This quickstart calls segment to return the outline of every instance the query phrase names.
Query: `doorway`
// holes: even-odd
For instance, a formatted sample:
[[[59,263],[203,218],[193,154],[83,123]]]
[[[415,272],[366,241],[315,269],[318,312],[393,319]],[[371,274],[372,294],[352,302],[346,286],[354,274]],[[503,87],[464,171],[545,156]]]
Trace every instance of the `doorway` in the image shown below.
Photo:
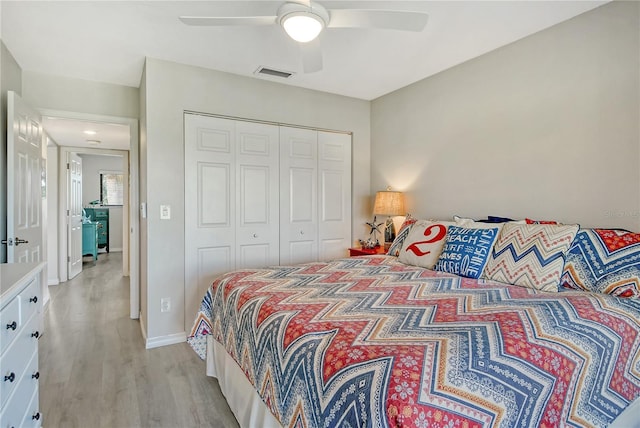
[[[51,202],[57,206],[48,210],[57,214],[57,222],[51,221],[49,239],[57,241],[57,245],[51,244],[49,248],[55,247],[55,257],[50,257],[50,264],[57,263],[59,282],[68,280],[68,226],[67,203],[68,199],[67,176],[67,157],[72,153],[99,159],[100,157],[120,159],[120,168],[106,167],[104,171],[122,171],[128,184],[125,188],[126,193],[120,210],[122,214],[121,231],[121,247],[123,254],[122,273],[130,277],[130,318],[139,319],[139,232],[138,203],[139,198],[138,137],[138,120],[133,118],[105,116],[59,111],[41,110],[44,128],[54,143],[48,146],[47,172],[49,178],[53,177],[49,184],[57,187],[58,199]],[[111,132],[119,134],[117,143],[106,137]],[[57,174],[50,173],[51,170],[57,170]]]

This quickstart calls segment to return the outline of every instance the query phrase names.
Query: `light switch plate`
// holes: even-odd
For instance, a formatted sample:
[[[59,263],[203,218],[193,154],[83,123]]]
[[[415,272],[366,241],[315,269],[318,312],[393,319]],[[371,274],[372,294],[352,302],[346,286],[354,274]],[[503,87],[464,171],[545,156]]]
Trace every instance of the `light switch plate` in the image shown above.
[[[161,205],[160,208],[160,219],[165,220],[167,220],[171,218],[171,209],[170,205]]]

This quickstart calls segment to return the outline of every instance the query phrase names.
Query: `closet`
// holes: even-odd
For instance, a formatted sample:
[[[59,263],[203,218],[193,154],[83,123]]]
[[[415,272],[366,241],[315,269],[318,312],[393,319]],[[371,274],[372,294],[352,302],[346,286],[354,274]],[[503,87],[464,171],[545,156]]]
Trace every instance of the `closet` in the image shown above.
[[[351,134],[230,119],[186,113],[184,117],[185,175],[185,315],[195,314],[202,296],[215,277],[230,270],[282,264],[291,264],[345,257],[351,242]]]

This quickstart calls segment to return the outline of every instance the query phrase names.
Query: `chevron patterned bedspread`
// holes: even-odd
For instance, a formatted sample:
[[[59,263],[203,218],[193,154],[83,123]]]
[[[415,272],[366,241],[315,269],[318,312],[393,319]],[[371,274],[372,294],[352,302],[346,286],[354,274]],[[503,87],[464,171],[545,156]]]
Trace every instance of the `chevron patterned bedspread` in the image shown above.
[[[234,358],[276,418],[286,427],[525,427],[606,426],[632,401],[640,396],[640,301],[577,291],[547,293],[526,288],[452,276],[398,263],[395,257],[370,256],[319,263],[232,272],[216,280],[204,298],[188,342],[201,357],[205,358],[207,334],[212,334]]]

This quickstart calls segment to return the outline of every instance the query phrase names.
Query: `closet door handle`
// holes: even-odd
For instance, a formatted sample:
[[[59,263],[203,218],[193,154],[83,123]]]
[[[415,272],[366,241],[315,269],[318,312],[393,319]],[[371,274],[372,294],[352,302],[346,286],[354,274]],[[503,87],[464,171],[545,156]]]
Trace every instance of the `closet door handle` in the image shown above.
[[[39,412],[35,413],[32,417],[32,420],[39,420],[40,418],[40,413]]]
[[[14,382],[15,378],[15,374],[16,373],[12,372],[7,376],[4,376],[4,380],[5,382],[8,381],[11,383]]]
[[[37,303],[38,299],[37,296],[35,296],[29,299],[30,304],[31,303]]]
[[[12,330],[16,331],[17,325],[16,321],[14,321],[11,323],[6,325],[6,329],[9,330],[9,329]]]
[[[32,375],[32,379],[34,379],[38,380],[40,376],[39,372],[38,371],[33,374]]]
[[[32,333],[31,336],[32,337],[37,339],[37,337],[38,339],[40,335],[38,331],[36,331]]]

